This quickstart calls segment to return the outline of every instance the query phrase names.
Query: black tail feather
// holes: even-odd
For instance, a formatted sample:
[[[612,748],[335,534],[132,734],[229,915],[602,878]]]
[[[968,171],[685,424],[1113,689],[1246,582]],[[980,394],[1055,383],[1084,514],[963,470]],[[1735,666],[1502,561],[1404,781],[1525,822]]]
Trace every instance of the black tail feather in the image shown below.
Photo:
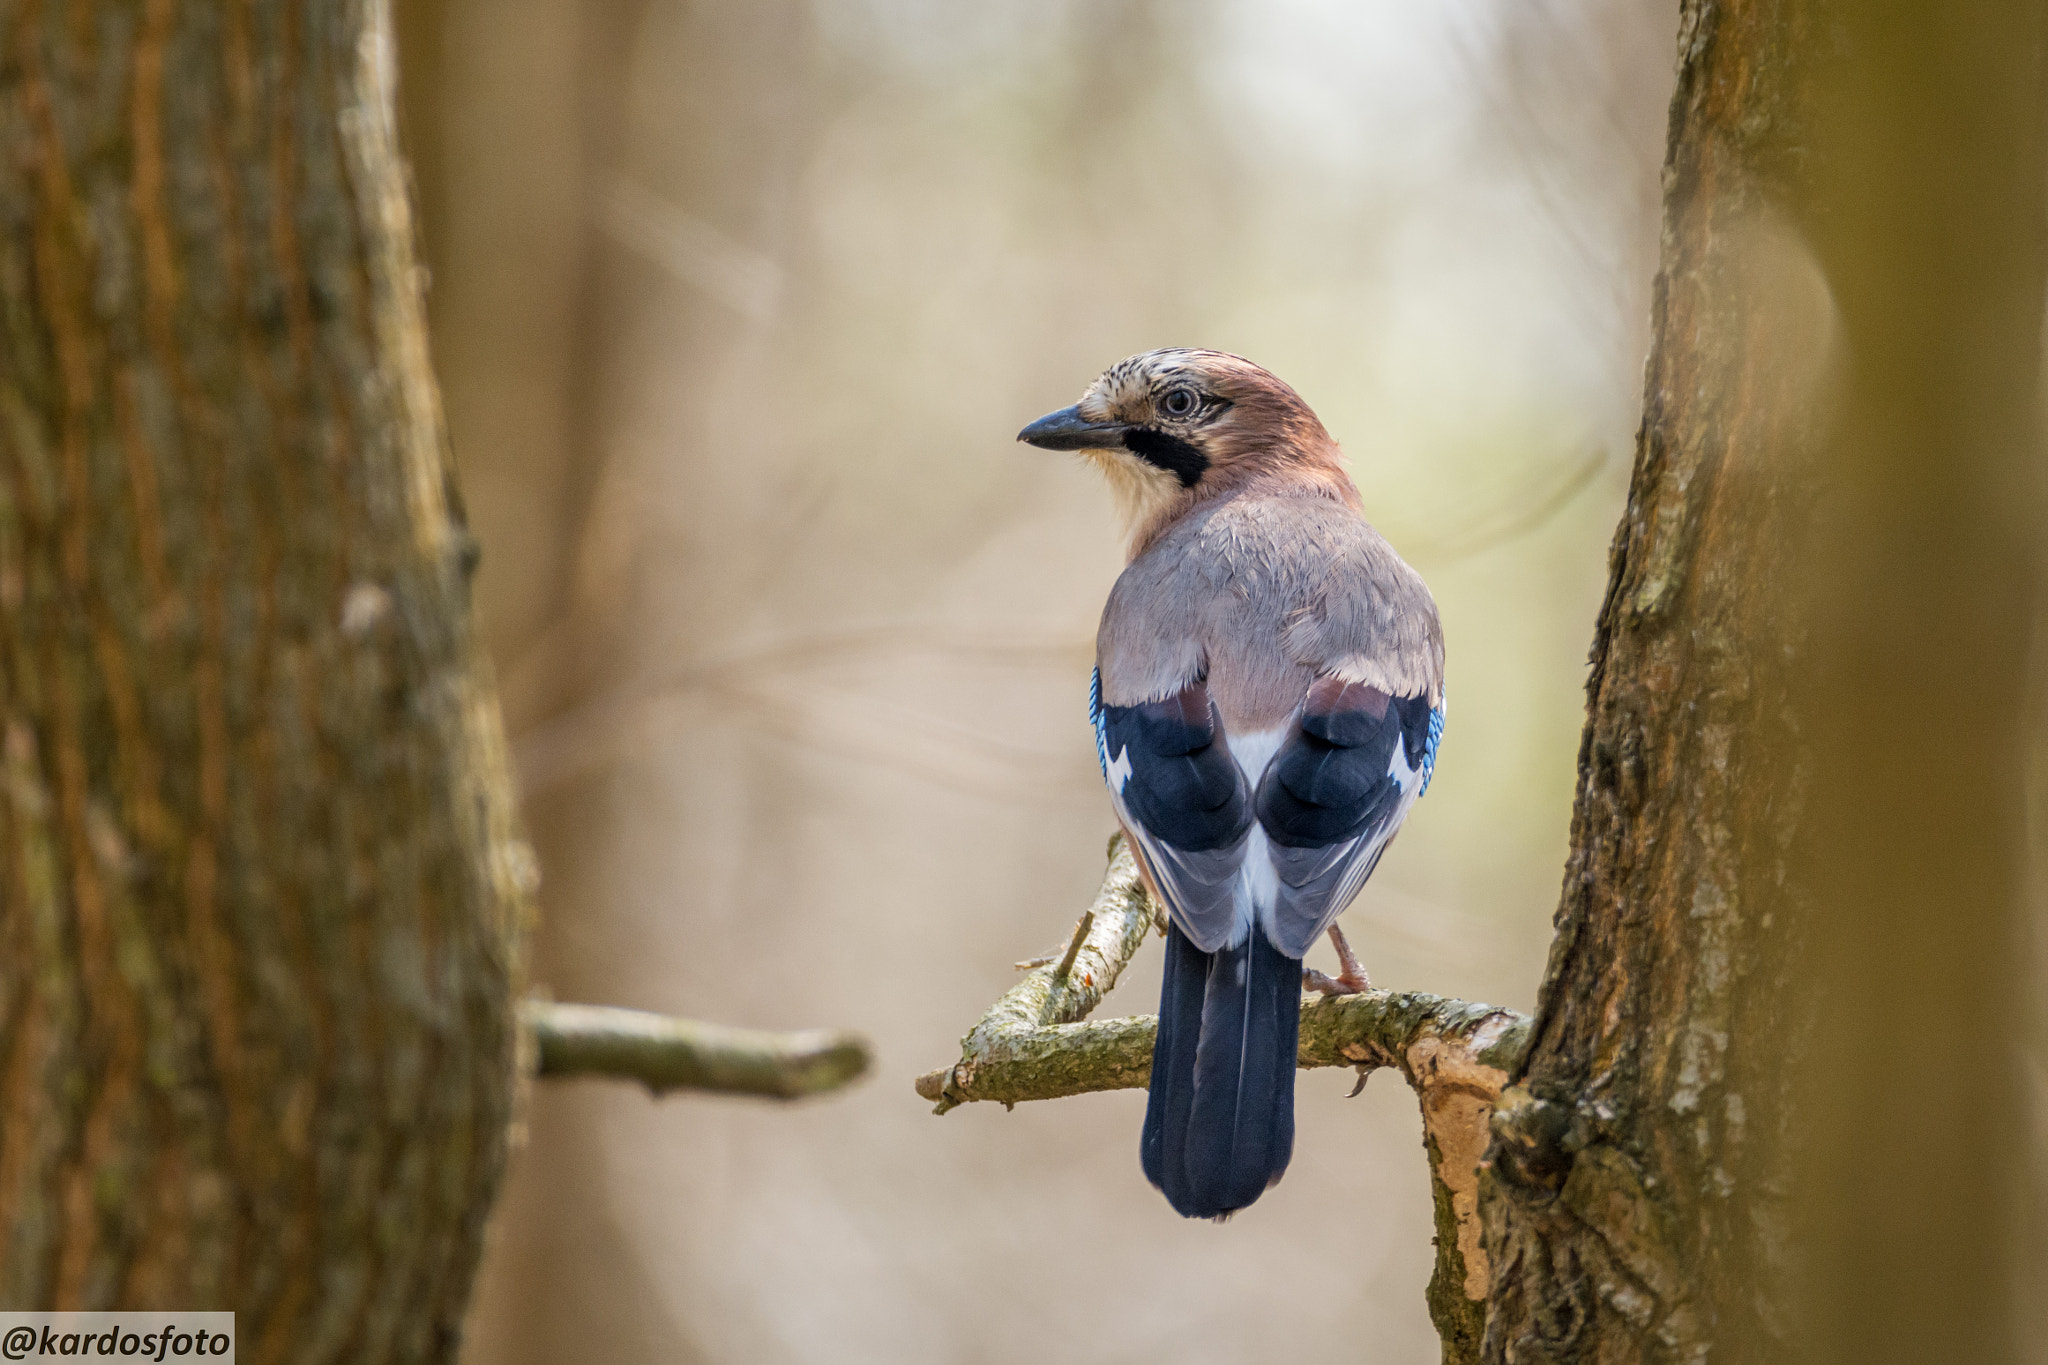
[[[1176,928],[1170,928],[1167,963],[1141,1156],[1147,1176],[1185,1217],[1219,1217],[1249,1205],[1284,1172],[1291,1155],[1301,973],[1300,960],[1286,957],[1256,928],[1241,945],[1204,955]]]
[[[1159,1017],[1140,1157],[1149,1182],[1162,1189],[1177,1210],[1188,1196],[1183,1171],[1188,1114],[1193,1100],[1196,1056],[1203,1011],[1203,997],[1210,959],[1176,927],[1169,924]]]

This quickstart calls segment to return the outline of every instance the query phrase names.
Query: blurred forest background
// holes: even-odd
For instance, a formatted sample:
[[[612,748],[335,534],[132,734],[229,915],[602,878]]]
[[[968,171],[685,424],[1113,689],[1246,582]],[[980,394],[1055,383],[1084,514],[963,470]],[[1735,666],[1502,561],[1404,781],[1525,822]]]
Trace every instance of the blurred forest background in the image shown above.
[[[544,881],[534,977],[557,995],[769,1027],[850,1025],[876,1042],[876,1073],[851,1093],[796,1106],[646,1094],[611,1082],[555,1083],[534,1092],[471,1318],[473,1365],[559,1362],[1225,1361],[1327,1353],[1421,1365],[1439,1352],[1423,1306],[1431,1222],[1413,1095],[1386,1078],[1347,1103],[1348,1075],[1304,1075],[1296,1159],[1285,1183],[1224,1229],[1176,1218],[1138,1172],[1139,1091],[932,1118],[910,1087],[1014,978],[1010,962],[1053,948],[1096,886],[1111,825],[1083,706],[1096,614],[1122,559],[1108,496],[1080,462],[1014,445],[1014,432],[1131,351],[1188,344],[1242,352],[1297,386],[1345,447],[1371,517],[1433,585],[1449,636],[1451,715],[1436,784],[1345,923],[1377,983],[1532,1008],[1565,849],[1585,658],[1638,413],[1676,15],[1674,0],[1282,0],[811,0],[400,0],[406,132],[421,191],[436,356],[472,525],[484,547],[479,593]],[[1105,1012],[1150,1012],[1159,968],[1148,952]]]

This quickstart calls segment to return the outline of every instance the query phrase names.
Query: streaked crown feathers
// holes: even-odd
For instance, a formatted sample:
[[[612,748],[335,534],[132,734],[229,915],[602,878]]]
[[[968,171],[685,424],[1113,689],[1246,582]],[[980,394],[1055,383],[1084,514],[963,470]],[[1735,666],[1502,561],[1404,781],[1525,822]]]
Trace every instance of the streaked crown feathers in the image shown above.
[[[1341,452],[1312,410],[1294,389],[1263,368],[1235,354],[1203,349],[1167,348],[1134,355],[1112,365],[1090,385],[1078,403],[1027,427],[1019,439],[1051,448],[1078,451],[1105,474],[1118,497],[1131,532],[1133,554],[1197,503],[1256,481],[1278,480],[1312,485],[1315,491],[1357,508],[1357,495],[1343,469]]]

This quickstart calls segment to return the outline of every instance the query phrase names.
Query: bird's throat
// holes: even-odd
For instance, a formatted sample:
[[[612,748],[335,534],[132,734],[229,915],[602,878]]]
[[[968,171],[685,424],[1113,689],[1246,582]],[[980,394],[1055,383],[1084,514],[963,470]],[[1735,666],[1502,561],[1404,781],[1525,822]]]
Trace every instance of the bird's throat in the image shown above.
[[[1129,546],[1134,550],[1149,537],[1162,515],[1186,500],[1184,487],[1177,476],[1126,451],[1102,449],[1083,452],[1084,456],[1101,470],[1111,489]]]

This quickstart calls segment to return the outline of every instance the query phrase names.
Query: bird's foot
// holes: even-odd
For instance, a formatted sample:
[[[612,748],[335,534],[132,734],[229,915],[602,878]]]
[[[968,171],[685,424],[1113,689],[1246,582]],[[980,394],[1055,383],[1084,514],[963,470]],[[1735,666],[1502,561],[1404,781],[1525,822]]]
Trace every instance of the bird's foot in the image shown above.
[[[1303,990],[1318,991],[1327,997],[1361,993],[1372,988],[1370,980],[1339,928],[1333,924],[1328,932],[1339,959],[1340,973],[1334,978],[1316,969],[1306,968],[1303,973]]]
[[[1357,993],[1357,989],[1346,985],[1340,981],[1315,968],[1304,968],[1302,975],[1302,987],[1305,992],[1318,992],[1327,997]]]

